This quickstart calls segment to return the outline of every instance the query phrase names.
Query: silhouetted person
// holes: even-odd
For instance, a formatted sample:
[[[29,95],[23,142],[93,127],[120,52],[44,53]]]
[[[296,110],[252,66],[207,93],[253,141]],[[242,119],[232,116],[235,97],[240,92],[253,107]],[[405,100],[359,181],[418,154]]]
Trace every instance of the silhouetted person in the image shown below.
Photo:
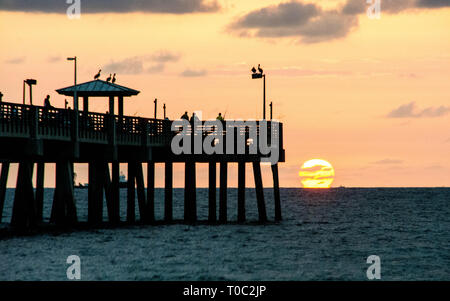
[[[181,119],[185,119],[185,120],[189,121],[189,118],[187,110],[181,117]]]
[[[49,97],[51,96],[47,95],[44,101],[44,107],[48,109],[49,109],[54,107],[52,106],[49,99],[51,98]]]
[[[94,80],[95,80],[99,79],[101,72],[101,68],[95,76],[94,75]]]
[[[199,121],[198,115],[194,112],[191,117],[189,121],[193,124],[195,121]]]
[[[221,114],[222,113],[219,113],[216,119],[220,121],[224,121],[224,119]]]

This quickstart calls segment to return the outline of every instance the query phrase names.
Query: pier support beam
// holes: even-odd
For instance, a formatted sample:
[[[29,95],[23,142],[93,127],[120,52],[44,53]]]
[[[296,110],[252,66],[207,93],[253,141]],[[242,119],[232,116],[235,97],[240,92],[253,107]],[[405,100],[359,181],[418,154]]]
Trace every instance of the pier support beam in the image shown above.
[[[147,208],[148,218],[150,223],[154,223],[155,221],[155,162],[151,161],[147,162]]]
[[[12,227],[20,230],[24,230],[33,228],[37,225],[36,212],[36,205],[35,201],[32,181],[33,163],[30,161],[21,161],[19,165],[15,195],[12,215],[11,224]]]
[[[185,221],[190,222],[195,222],[197,219],[196,196],[196,167],[194,161],[187,161],[185,164],[185,193],[184,198],[185,196],[184,209],[184,217]]]
[[[128,162],[128,169],[127,190],[127,222],[130,223],[134,223],[135,221],[135,184],[136,168],[136,164],[132,162]]]
[[[37,164],[36,185],[36,190],[35,194],[37,209],[37,220],[40,224],[43,220],[43,212],[44,190],[44,183],[45,167],[45,163],[43,162],[38,162]]]
[[[165,162],[165,189],[164,198],[165,202],[164,209],[164,218],[166,222],[171,222],[173,219],[173,163],[171,162]]]
[[[10,164],[9,162],[3,162],[2,165],[1,169],[0,182],[0,222],[2,221],[2,217],[5,200],[7,185],[8,176]]]
[[[143,173],[142,163],[136,163],[136,181],[137,191],[138,201],[138,205],[140,216],[140,221],[144,223],[148,223],[153,222],[150,218],[148,210],[149,208],[147,205],[145,191]],[[152,212],[153,214],[153,221],[154,219],[154,212]]]
[[[211,222],[216,222],[217,218],[216,213],[216,181],[217,183],[216,176],[216,162],[209,162],[209,194],[208,192],[209,198],[208,196],[209,202],[209,206],[208,221]]]
[[[113,188],[112,181],[110,175],[109,166],[107,162],[103,162],[103,185],[105,193],[107,210],[109,223],[114,224],[116,221],[114,203]]]
[[[88,195],[88,223],[92,225],[98,224],[102,222],[103,216],[103,199],[104,177],[105,172],[104,169],[104,163],[102,162],[92,161],[94,162],[89,162],[89,172]]]
[[[259,217],[259,221],[262,222],[266,222],[267,220],[266,208],[265,206],[264,195],[262,179],[261,172],[260,162],[253,162],[254,179],[256,192],[257,202],[258,211]]]
[[[274,194],[275,214],[275,221],[279,221],[282,220],[281,209],[280,192],[279,183],[278,164],[273,164],[271,166],[273,178],[274,190]]]
[[[238,161],[238,222],[245,222],[246,218],[245,205],[245,172],[246,164],[244,161],[240,161],[239,163]]]
[[[50,222],[54,223],[58,225],[74,225],[77,221],[77,215],[74,197],[73,188],[73,177],[72,164],[68,161],[60,161],[56,163],[56,174],[54,197],[51,215]]]
[[[227,184],[228,166],[227,162],[220,162],[220,181],[219,202],[219,222],[224,223],[228,222],[227,221]]]
[[[111,195],[111,202],[112,208],[111,212],[112,216],[111,215],[110,221],[111,223],[116,224],[120,222],[120,189],[119,185],[120,173],[120,166],[118,161],[113,161],[112,165],[111,174],[112,172],[111,181],[110,193]]]

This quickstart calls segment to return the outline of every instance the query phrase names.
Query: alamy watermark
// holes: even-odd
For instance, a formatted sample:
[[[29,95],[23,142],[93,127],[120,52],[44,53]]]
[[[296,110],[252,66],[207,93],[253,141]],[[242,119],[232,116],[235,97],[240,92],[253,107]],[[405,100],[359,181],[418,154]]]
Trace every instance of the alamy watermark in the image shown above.
[[[69,5],[66,11],[67,17],[70,19],[80,19],[81,17],[81,0],[66,0],[66,3],[69,4]]]
[[[279,148],[280,143],[279,136],[279,122],[275,121],[267,122],[266,120],[258,121],[244,121],[240,120],[230,121],[210,120],[202,122],[196,117],[190,122],[184,119],[172,121],[171,130],[179,133],[171,140],[171,149],[173,153],[177,155],[184,154],[204,154],[208,155],[219,154],[236,155],[251,154],[258,154],[262,156],[261,162],[270,162],[272,165],[278,163],[280,151]]]
[[[367,270],[366,273],[367,278],[370,280],[377,280],[381,279],[381,260],[379,256],[375,255],[371,255],[367,258],[366,262],[367,264],[371,264]]]
[[[369,6],[367,9],[367,16],[371,19],[380,19],[381,17],[381,0],[366,0],[366,3],[370,5]]]
[[[75,255],[71,255],[67,257],[66,262],[66,263],[71,265],[67,268],[66,274],[68,280],[80,280],[81,278],[81,261],[79,256]]]

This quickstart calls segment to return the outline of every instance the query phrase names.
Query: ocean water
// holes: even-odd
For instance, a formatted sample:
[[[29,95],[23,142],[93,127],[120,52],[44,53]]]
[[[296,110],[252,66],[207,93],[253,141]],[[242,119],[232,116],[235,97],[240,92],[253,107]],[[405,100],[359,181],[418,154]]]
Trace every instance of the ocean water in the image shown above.
[[[81,280],[367,280],[366,271],[369,266],[366,262],[368,255],[378,255],[381,260],[381,280],[450,280],[450,188],[376,188],[370,189],[348,188],[323,190],[281,189],[283,222],[262,225],[257,223],[256,197],[253,188],[246,191],[248,224],[211,225],[202,224],[194,225],[180,224],[153,226],[131,226],[113,229],[101,229],[57,234],[53,233],[30,236],[0,238],[0,280],[67,280],[66,273],[68,266],[66,260],[69,255],[78,255],[81,260]],[[87,190],[76,190],[76,195],[79,220],[87,220]],[[207,219],[207,189],[197,189],[198,219]],[[183,189],[174,189],[174,217],[181,220],[183,213]],[[237,189],[228,189],[228,212],[230,220],[236,221]],[[3,219],[3,227],[9,222],[14,191],[8,190]],[[161,219],[163,215],[163,189],[156,189],[156,216]],[[273,220],[273,197],[271,189],[266,189],[265,193],[268,216]],[[46,189],[45,220],[49,218],[53,189]],[[122,216],[125,216],[126,190],[121,190]]]

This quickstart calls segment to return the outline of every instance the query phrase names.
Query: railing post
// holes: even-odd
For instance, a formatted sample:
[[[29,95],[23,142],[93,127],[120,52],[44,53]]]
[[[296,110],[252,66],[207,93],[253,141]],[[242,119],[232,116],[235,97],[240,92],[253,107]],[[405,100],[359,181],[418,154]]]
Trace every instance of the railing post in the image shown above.
[[[30,109],[29,114],[30,112],[30,137],[33,139],[37,139],[38,133],[38,123],[39,119],[38,112],[38,108],[31,106]]]
[[[79,120],[78,111],[75,107],[74,110],[69,112],[71,112],[71,123],[70,121],[72,138],[73,147],[74,151],[73,150],[73,155],[76,159],[79,155]]]
[[[108,142],[111,148],[112,154],[112,160],[115,161],[118,159],[117,148],[116,133],[116,129],[115,116],[113,115],[105,115],[106,120],[104,121],[107,128]]]

